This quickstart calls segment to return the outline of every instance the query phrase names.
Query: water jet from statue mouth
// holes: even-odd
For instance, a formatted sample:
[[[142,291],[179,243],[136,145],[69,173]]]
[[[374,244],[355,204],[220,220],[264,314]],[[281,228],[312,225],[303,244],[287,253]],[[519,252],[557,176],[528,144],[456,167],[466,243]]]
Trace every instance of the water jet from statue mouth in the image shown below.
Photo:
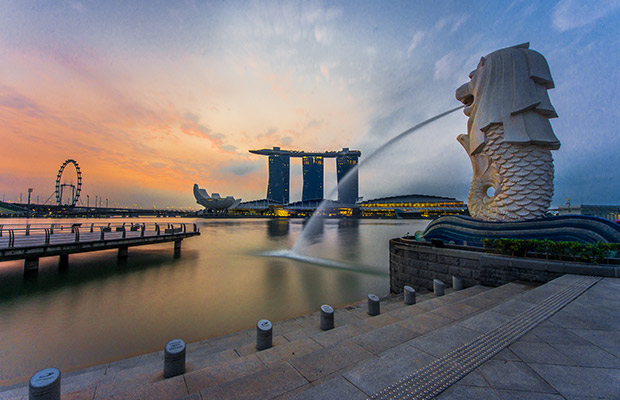
[[[367,266],[340,261],[323,258],[313,257],[300,254],[292,250],[284,249],[286,250],[277,250],[260,253],[259,256],[270,257],[285,258],[305,263],[332,269],[344,270],[356,273],[362,273],[370,275],[383,276],[387,276],[388,274],[380,270]]]

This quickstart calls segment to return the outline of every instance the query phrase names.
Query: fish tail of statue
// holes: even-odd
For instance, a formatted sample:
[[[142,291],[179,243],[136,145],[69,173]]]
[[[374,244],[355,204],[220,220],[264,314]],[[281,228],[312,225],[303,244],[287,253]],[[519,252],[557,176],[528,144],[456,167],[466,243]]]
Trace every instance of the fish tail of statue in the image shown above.
[[[481,152],[472,156],[472,164],[479,166],[483,164],[484,168],[475,175],[471,185],[468,200],[468,205],[471,216],[476,219],[486,221],[522,221],[538,219],[544,217],[553,197],[553,186],[554,170],[551,152],[548,146],[536,145],[520,145],[503,141],[503,126],[499,124],[487,130],[487,140]],[[494,193],[487,192],[490,187],[494,188]]]

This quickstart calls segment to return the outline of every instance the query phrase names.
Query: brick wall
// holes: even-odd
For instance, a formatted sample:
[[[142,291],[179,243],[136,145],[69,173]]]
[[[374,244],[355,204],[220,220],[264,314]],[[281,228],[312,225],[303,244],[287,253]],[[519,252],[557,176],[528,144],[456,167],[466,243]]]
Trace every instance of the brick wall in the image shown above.
[[[465,287],[481,284],[489,286],[497,286],[516,280],[523,280],[544,283],[564,274],[590,275],[608,277],[620,277],[620,267],[616,265],[578,263],[527,258],[503,256],[485,253],[482,249],[457,246],[434,247],[429,243],[424,243],[399,238],[390,240],[390,290],[394,293],[401,293],[405,284],[418,289],[424,288],[432,290],[432,279],[439,279],[451,287],[453,275],[462,278]]]

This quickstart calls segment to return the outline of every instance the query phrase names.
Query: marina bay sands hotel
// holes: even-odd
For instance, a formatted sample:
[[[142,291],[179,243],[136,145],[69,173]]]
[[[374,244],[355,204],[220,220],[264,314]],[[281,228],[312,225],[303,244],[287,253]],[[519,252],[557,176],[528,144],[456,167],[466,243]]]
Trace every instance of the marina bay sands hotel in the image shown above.
[[[267,193],[267,200],[281,204],[288,204],[290,200],[289,192],[290,176],[290,157],[297,157],[302,158],[303,178],[302,201],[319,200],[324,199],[324,158],[336,158],[337,167],[338,201],[345,204],[355,204],[358,198],[358,192],[359,186],[357,165],[361,152],[357,150],[351,150],[344,148],[339,151],[313,152],[282,150],[278,146],[272,149],[250,150],[250,153],[268,156],[269,168],[269,177]],[[352,170],[351,175],[346,175]]]

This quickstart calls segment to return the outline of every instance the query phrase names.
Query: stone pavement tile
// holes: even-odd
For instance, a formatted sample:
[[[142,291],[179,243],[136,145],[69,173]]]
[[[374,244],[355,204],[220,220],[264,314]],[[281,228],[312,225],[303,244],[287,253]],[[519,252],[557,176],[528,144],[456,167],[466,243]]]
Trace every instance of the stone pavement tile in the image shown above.
[[[526,364],[522,362],[518,362],[494,360],[488,360],[478,368],[479,372],[483,375],[490,386],[498,390],[503,389],[529,391],[548,393],[558,393],[550,386],[535,372]],[[543,367],[549,367],[549,365],[543,365]]]
[[[242,357],[247,355],[259,353],[256,348],[256,343],[255,341],[250,344],[246,344],[245,346],[241,347],[235,348],[235,351]],[[273,336],[272,343],[274,347],[280,346],[285,344],[290,343],[288,339],[280,335],[276,335],[278,336]]]
[[[491,360],[515,361],[520,361],[520,360],[510,349],[506,348],[505,348],[491,358]]]
[[[157,352],[149,353],[142,355],[121,360],[109,363],[106,374],[111,372],[118,371],[125,369],[130,369],[138,367],[144,368],[145,366],[150,365],[161,363],[163,364],[164,357],[163,356],[163,351],[159,351]]]
[[[0,391],[0,400],[24,400],[28,399],[29,392],[28,390],[28,386],[21,386],[23,387],[18,387],[8,390]]]
[[[408,305],[410,306],[405,306],[395,310],[389,312],[389,316],[390,315],[398,319],[404,319],[409,318],[413,316],[425,313],[427,311],[415,305]]]
[[[389,325],[394,323],[400,321],[399,319],[389,314],[379,314],[381,315],[374,316],[366,319],[360,322],[359,325],[362,326],[366,325],[372,329],[375,329]]]
[[[584,394],[594,397],[600,397],[614,399],[618,399],[620,392],[620,370],[616,369],[565,366],[542,364],[529,364],[533,369],[562,395],[566,397],[571,396],[583,396]]]
[[[309,338],[305,338],[270,348],[256,353],[257,356],[267,365],[282,361],[286,361],[294,357],[296,357],[324,348],[320,344]]]
[[[403,321],[397,323],[397,325],[401,326],[419,334],[424,334],[428,332],[432,331],[438,328],[449,324],[450,320],[446,318],[436,314],[425,313],[425,314],[418,315]]]
[[[93,398],[94,391],[94,387],[93,390],[76,391],[63,394],[62,395],[62,400],[89,400]]]
[[[541,324],[533,329],[530,333],[539,338],[540,340],[550,344],[560,344],[583,345],[589,344],[589,342],[577,335],[576,335],[569,330],[556,325],[551,327],[545,326]]]
[[[163,380],[159,382],[152,383],[123,392],[114,393],[107,396],[101,397],[97,396],[98,399],[115,400],[125,399],[129,400],[138,399],[142,400],[155,399],[161,400],[176,399],[187,395],[188,393],[186,385],[182,375]]]
[[[209,346],[211,348],[215,351],[219,351],[245,345],[255,337],[256,329],[251,330],[247,330],[233,333],[223,336],[212,338],[207,339],[200,342],[201,345]]]
[[[458,298],[452,298],[449,296],[444,296],[440,297],[436,297],[432,299],[422,302],[417,303],[415,306],[423,310],[428,311],[441,307],[451,304],[458,301]]]
[[[374,357],[371,353],[365,350],[351,341],[346,341],[336,345],[328,347],[309,354],[295,358],[289,361],[306,379],[312,382],[316,380],[368,358]]]
[[[410,330],[398,325],[393,324],[364,333],[355,337],[351,340],[370,352],[377,355],[389,349],[412,339],[419,335]]]
[[[475,369],[453,384],[458,385],[484,387],[488,388],[490,387],[480,372],[476,369]]]
[[[469,329],[456,325],[452,325],[442,328],[410,340],[407,344],[432,355],[436,357],[441,357],[455,349],[479,336],[479,333]]]
[[[593,345],[587,345],[583,346],[579,345],[568,345],[554,344],[553,346],[560,352],[572,360],[576,365],[590,367],[613,368],[620,369],[620,358],[616,357],[602,349]]]
[[[514,317],[528,310],[534,306],[531,303],[517,300],[515,299],[510,299],[492,308],[491,307],[491,311],[498,313],[504,314],[509,316]]]
[[[205,388],[212,386],[249,374],[254,373],[265,368],[263,363],[256,355],[252,355],[232,360],[223,364],[210,366],[184,375],[189,393],[193,393]]]
[[[506,322],[512,319],[512,317],[489,310],[473,316],[462,321],[458,322],[458,325],[474,330],[480,333],[485,333],[490,331],[496,328]]]
[[[449,305],[430,311],[430,314],[436,314],[454,321],[460,320],[479,311],[479,308],[470,306],[465,304],[449,304]]]
[[[96,384],[95,399],[104,398],[112,394],[126,392],[139,389],[140,387],[163,380],[163,360],[159,368],[155,369],[148,365],[143,368],[138,366],[130,369],[123,370],[110,374],[106,374],[105,378]]]
[[[238,353],[231,349],[214,353],[207,351],[202,352],[199,348],[193,351],[186,353],[186,372],[190,372],[212,365],[218,364],[239,358]],[[162,367],[163,369],[163,362]]]
[[[490,388],[460,385],[452,385],[444,391],[434,398],[438,400],[470,400],[474,399],[481,400],[501,400],[496,391]]]
[[[312,387],[290,398],[296,400],[305,400],[328,399],[357,400],[355,399],[363,400],[367,398],[367,396],[344,378],[340,377],[336,377],[319,385]]]
[[[542,393],[526,391],[504,390],[497,390],[502,400],[525,400],[523,399],[531,400],[564,400],[564,397],[558,394],[546,393]]]
[[[338,310],[340,309],[334,311],[334,323],[335,327],[343,326],[349,324],[358,324],[361,320],[356,314],[346,310]],[[319,326],[320,328],[320,321]]]
[[[606,330],[620,330],[620,318],[612,318],[608,315],[602,314],[596,314],[576,315],[569,313],[560,311],[549,318],[549,321],[561,327],[571,329],[583,329]]]
[[[62,374],[61,379],[62,384],[61,389],[62,394],[65,395],[74,392],[79,392],[87,396],[91,399],[93,398],[96,385],[104,379],[105,375],[105,368],[96,368],[80,374],[71,374],[73,373]],[[78,398],[76,396],[74,393],[74,398]],[[2,397],[0,393],[0,398]]]
[[[267,399],[275,397],[308,383],[289,363],[280,363],[276,365],[268,367],[256,373],[201,390],[200,394],[203,399],[221,399],[225,400],[244,399]]]
[[[577,365],[574,361],[566,356],[550,345],[546,343],[526,342],[518,341],[507,347],[523,361],[527,363],[555,364],[564,365]]]
[[[331,346],[371,330],[369,326],[365,325],[361,326],[353,325],[346,325],[344,326],[336,327],[333,329],[326,331],[322,331],[319,333],[312,335],[311,338],[321,345],[325,347]]]
[[[202,400],[199,393],[192,393],[194,394],[189,394],[189,395],[178,398],[175,400]]]
[[[588,329],[571,329],[570,332],[575,334],[593,344],[600,347],[613,354],[620,357],[620,331],[600,331]]]
[[[276,332],[280,335],[286,336],[287,333],[298,331],[304,329],[304,326],[296,320],[287,320],[285,321],[280,321],[273,324],[273,328],[274,332]]]
[[[556,285],[543,285],[538,287],[527,292],[521,294],[516,297],[517,300],[534,304],[538,304],[545,300],[549,297],[559,292],[565,288],[564,286]]]
[[[412,374],[419,369],[434,361],[436,358],[424,352],[409,346],[402,345],[385,352],[380,358],[373,358],[362,362],[342,375],[346,379],[369,396],[370,396],[382,390],[386,387]]]

